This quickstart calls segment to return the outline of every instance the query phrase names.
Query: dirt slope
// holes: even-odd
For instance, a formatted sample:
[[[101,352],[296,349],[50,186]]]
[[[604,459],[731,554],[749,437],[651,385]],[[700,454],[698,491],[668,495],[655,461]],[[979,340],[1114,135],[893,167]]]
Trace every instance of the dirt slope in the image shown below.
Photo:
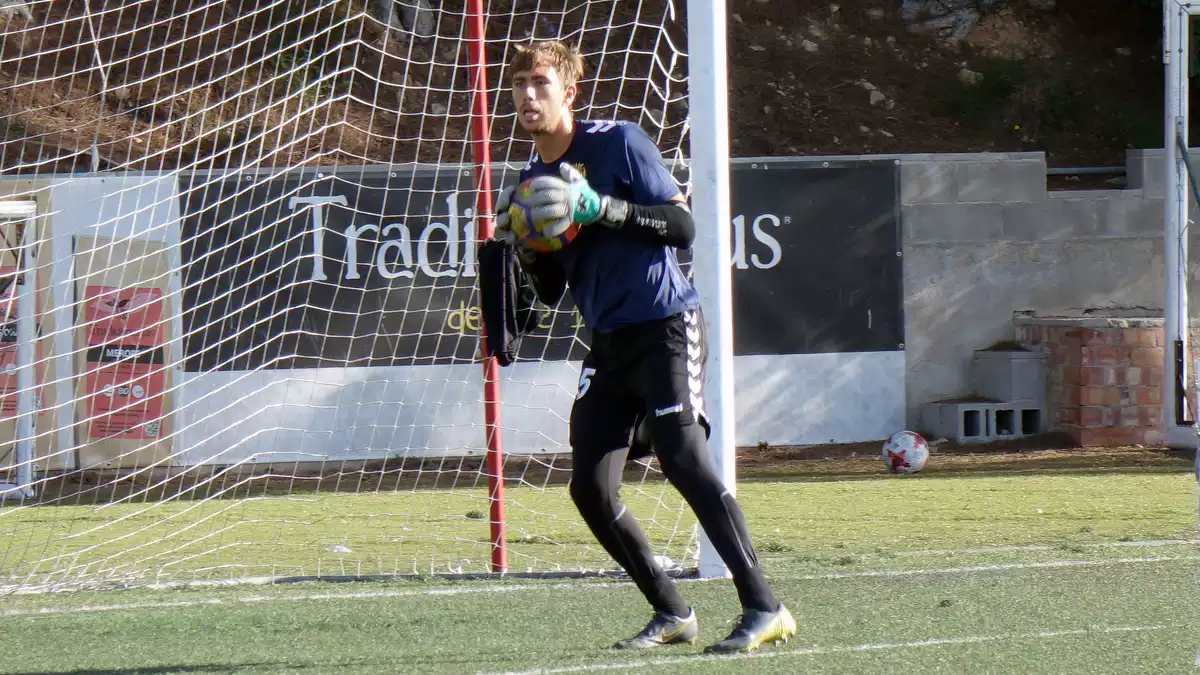
[[[469,69],[461,0],[443,1],[435,40],[387,40],[380,24],[362,18],[354,1],[297,0],[276,5],[248,0],[163,0],[151,3],[110,3],[89,17],[71,0],[53,0],[33,6],[34,22],[10,21],[0,49],[0,120],[5,138],[3,172],[85,169],[94,143],[107,166],[141,169],[259,164],[469,161]],[[1017,7],[986,16],[965,40],[954,44],[910,29],[900,15],[900,1],[732,0],[729,4],[732,148],[734,156],[1045,150],[1053,166],[1122,164],[1128,147],[1161,147],[1162,67],[1158,57],[1159,18],[1146,0],[1059,0],[1052,10]],[[624,0],[618,4],[553,0],[495,0],[489,3],[489,61],[505,62],[504,38],[581,31],[589,59],[592,112],[659,124],[666,144],[680,134],[687,109],[678,79],[686,74],[686,60],[676,59],[657,28],[673,14],[682,22],[683,0]],[[508,141],[513,126],[498,66],[489,69],[494,109],[493,156],[524,159],[528,146]],[[682,45],[687,37],[674,28],[669,38]],[[562,12],[536,19],[531,10]],[[644,73],[638,80],[621,79],[621,73]]]
[[[773,3],[743,0],[733,3],[731,23],[736,55],[732,57],[734,143],[738,155],[833,154],[890,152],[959,152],[1044,150],[1052,166],[1123,164],[1126,147],[1161,147],[1162,71],[1158,43],[1158,15],[1127,2],[1060,0],[1051,12],[1020,5],[985,17],[963,42],[949,44],[924,33],[914,33],[901,18],[899,3],[880,0],[842,0],[834,12],[828,2],[800,1],[800,17],[783,20]]]

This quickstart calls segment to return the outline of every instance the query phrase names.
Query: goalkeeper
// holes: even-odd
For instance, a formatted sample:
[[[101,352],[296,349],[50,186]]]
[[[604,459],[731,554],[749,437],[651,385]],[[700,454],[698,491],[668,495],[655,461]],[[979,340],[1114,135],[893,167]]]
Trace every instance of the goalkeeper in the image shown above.
[[[753,549],[742,511],[714,471],[707,449],[708,422],[703,411],[702,386],[706,357],[706,335],[697,292],[678,264],[675,249],[690,248],[695,232],[691,214],[652,140],[635,124],[614,121],[574,120],[571,111],[582,72],[582,57],[560,42],[541,42],[520,48],[510,67],[518,124],[534,138],[535,154],[520,173],[520,181],[534,176],[530,215],[536,221],[554,221],[543,233],[555,237],[576,222],[582,226],[574,241],[554,253],[533,253],[512,233],[507,212],[514,187],[504,188],[497,203],[496,237],[515,245],[522,266],[543,303],[554,307],[567,288],[593,338],[583,366],[569,424],[572,453],[571,497],[597,540],[628,574],[654,608],[654,616],[641,632],[614,645],[621,649],[694,642],[698,634],[697,618],[655,559],[644,532],[618,496],[623,466],[644,430],[666,477],[686,499],[732,575],[744,612],[730,634],[704,651],[752,651],[765,642],[786,641],[797,630],[793,617],[772,593]]]

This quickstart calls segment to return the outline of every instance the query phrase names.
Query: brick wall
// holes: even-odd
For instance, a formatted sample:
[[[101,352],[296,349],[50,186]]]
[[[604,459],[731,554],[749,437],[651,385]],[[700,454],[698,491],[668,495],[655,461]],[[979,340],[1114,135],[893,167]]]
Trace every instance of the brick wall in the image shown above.
[[[1016,341],[1030,348],[1042,348],[1047,354],[1047,420],[1052,429],[1069,433],[1082,445],[1116,446],[1134,444],[1157,445],[1162,443],[1161,412],[1161,384],[1163,373],[1163,327],[1160,319],[1062,319],[1018,318],[1016,322]],[[1194,363],[1196,338],[1193,334],[1191,340]],[[1188,392],[1193,402],[1195,392]]]

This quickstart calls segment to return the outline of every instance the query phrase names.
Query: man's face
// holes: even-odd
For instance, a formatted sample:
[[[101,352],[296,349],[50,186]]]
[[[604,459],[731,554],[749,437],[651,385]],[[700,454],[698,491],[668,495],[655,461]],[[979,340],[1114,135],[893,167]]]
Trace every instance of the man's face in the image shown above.
[[[552,132],[558,127],[563,117],[570,114],[570,106],[575,96],[577,89],[574,84],[564,87],[559,75],[552,66],[536,64],[531,69],[518,72],[513,75],[512,86],[513,99],[519,124],[529,133],[536,135]]]

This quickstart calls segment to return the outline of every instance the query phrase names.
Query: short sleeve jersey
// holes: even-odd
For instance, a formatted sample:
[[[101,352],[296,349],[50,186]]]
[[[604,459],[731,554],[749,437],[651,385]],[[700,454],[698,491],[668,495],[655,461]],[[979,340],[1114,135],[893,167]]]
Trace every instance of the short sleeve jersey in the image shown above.
[[[628,325],[665,318],[699,306],[698,293],[680,268],[674,248],[653,243],[596,223],[584,228],[572,243],[553,254],[563,266],[571,296],[587,327],[593,331],[607,333]],[[520,173],[520,180],[547,174],[559,176],[559,165],[565,161],[578,169],[598,193],[647,206],[666,203],[678,193],[678,187],[663,162],[657,147],[638,125],[626,122],[606,120],[576,120],[573,139],[563,156],[551,163],[545,163],[535,154]]]

